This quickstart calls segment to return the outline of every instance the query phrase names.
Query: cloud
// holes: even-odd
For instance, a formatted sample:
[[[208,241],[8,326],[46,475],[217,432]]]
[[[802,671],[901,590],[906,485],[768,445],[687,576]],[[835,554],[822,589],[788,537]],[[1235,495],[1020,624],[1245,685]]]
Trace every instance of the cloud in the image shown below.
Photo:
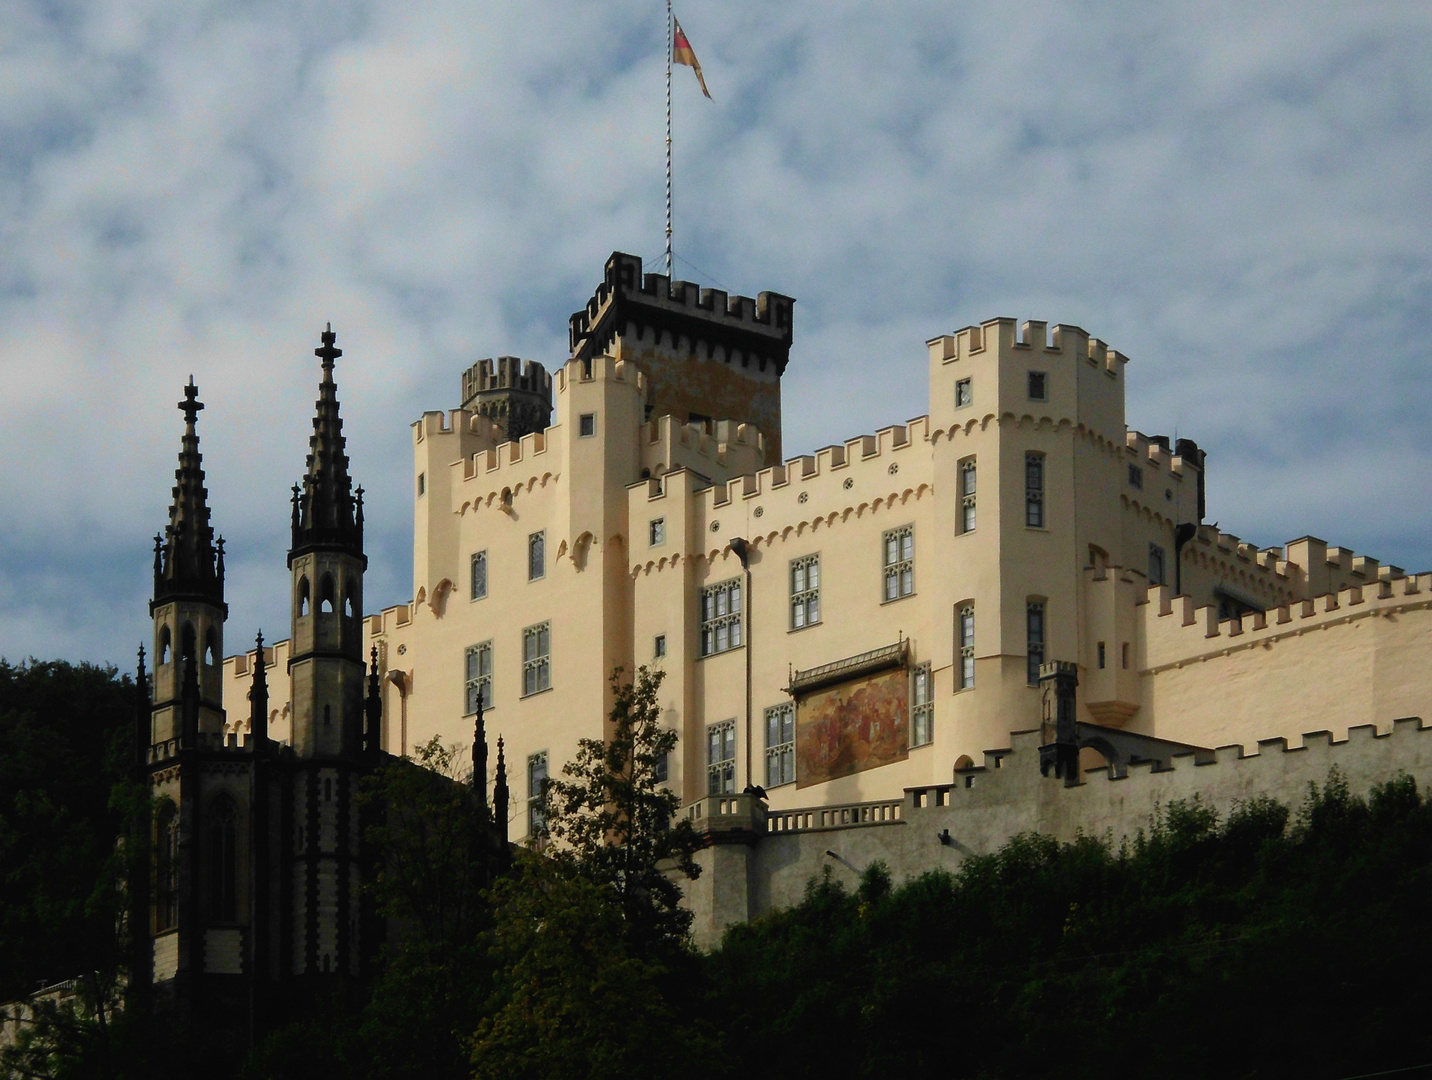
[[[311,352],[327,319],[340,331],[339,385],[355,474],[370,491],[370,600],[389,604],[409,598],[411,419],[456,404],[459,372],[480,357],[510,352],[554,364],[565,356],[566,315],[585,300],[613,248],[657,259],[663,246],[663,21],[649,3],[481,5],[452,2],[21,3],[0,11],[0,432],[0,652],[122,660],[146,634],[147,537],[164,523],[180,425],[172,404],[192,372],[209,407],[200,419],[215,522],[230,541],[231,649],[258,629],[282,637],[287,488],[302,470],[317,371]],[[677,273],[746,294],[769,288],[798,297],[796,343],[786,382],[786,449],[795,454],[925,411],[925,338],[997,314],[1077,323],[1128,354],[1130,425],[1197,438],[1210,453],[1210,516],[1261,544],[1311,532],[1412,568],[1427,568],[1429,255],[1426,228],[1432,197],[1432,16],[1424,4],[1164,5],[1065,2],[776,5],[712,0],[680,11],[716,99],[707,103],[684,68],[674,72]]]

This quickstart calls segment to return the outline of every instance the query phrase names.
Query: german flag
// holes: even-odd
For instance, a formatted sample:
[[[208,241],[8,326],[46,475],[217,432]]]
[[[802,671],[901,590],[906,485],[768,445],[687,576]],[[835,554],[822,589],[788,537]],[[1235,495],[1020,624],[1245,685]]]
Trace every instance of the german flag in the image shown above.
[[[673,15],[673,54],[672,58],[675,63],[684,65],[693,68],[704,95],[709,99],[712,99],[703,77],[701,66],[679,22],[675,20]]]

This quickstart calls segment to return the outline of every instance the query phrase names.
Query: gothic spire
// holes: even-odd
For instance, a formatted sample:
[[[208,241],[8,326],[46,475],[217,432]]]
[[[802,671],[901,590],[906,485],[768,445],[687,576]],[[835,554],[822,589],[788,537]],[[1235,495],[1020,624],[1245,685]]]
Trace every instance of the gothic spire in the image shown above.
[[[479,693],[474,726],[474,739],[472,749],[473,772],[472,783],[478,802],[479,815],[484,821],[488,816],[487,779],[488,747],[486,739],[482,695]]]
[[[349,473],[336,386],[333,377],[334,362],[343,352],[335,346],[336,338],[330,323],[321,335],[321,346],[314,351],[321,361],[322,371],[305,478],[296,493],[290,566],[294,555],[319,548],[346,551],[362,559],[362,489],[354,494]]]
[[[250,744],[262,750],[268,738],[268,695],[265,654],[261,630],[256,636],[256,654],[249,695],[251,705],[250,728]]]
[[[191,376],[178,407],[186,416],[168,523],[163,534],[156,537],[154,571],[155,579],[151,612],[162,603],[181,598],[205,600],[223,608],[223,581],[222,540],[216,541],[211,525],[196,423],[197,415],[205,406],[197,398],[197,388]]]

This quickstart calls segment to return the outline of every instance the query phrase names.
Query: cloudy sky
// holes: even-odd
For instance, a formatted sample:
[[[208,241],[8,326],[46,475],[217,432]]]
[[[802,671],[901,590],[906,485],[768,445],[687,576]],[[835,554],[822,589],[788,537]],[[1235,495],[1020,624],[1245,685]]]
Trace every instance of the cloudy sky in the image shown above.
[[[424,410],[457,405],[459,370],[485,355],[518,354],[553,366],[565,358],[566,316],[585,301],[614,248],[658,262],[662,247],[664,9],[658,0],[427,0],[420,4],[364,0],[8,0],[0,19],[0,654],[131,662],[146,633],[150,536],[164,524],[182,420],[174,407],[191,372],[208,407],[200,419],[215,525],[228,538],[231,652],[262,628],[284,637],[288,487],[301,474],[315,391],[317,332],[331,319],[345,353],[337,374],[355,475],[370,490],[370,607],[410,598],[409,423]],[[997,315],[1077,323],[1129,355],[1129,424],[1146,432],[1193,436],[1210,452],[1209,518],[1263,546],[1310,533],[1415,570],[1432,568],[1429,339],[1432,335],[1432,6],[1418,3],[1213,3],[688,0],[677,7],[716,100],[703,100],[689,70],[675,71],[677,276],[746,294],[769,288],[798,297],[796,342],[785,382],[787,452],[804,452],[926,411],[925,338]]]

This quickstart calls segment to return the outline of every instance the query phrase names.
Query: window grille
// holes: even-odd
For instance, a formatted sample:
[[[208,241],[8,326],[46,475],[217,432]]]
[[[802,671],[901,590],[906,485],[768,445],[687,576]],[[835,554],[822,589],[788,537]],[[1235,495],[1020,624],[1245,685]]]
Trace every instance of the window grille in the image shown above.
[[[476,713],[480,705],[485,710],[492,707],[492,642],[490,641],[471,646],[466,650],[465,659],[465,714],[470,715]]]
[[[961,608],[959,612],[959,621],[960,689],[973,688],[975,671],[974,660],[974,609],[971,604]]]
[[[770,788],[795,782],[795,725],[794,706],[791,702],[765,709],[766,731],[766,787]]]
[[[540,835],[546,824],[545,801],[545,788],[548,777],[548,751],[542,751],[528,756],[528,834],[534,837]]]
[[[740,579],[732,579],[703,589],[700,598],[701,610],[701,656],[708,656],[740,647],[742,640],[742,600]]]
[[[523,629],[523,695],[527,696],[550,688],[550,656],[551,652],[550,631],[550,621]]]
[[[820,622],[820,603],[819,598],[820,576],[819,555],[810,555],[790,561],[790,629],[800,629]]]
[[[933,690],[931,664],[927,662],[914,668],[911,674],[911,746],[922,746],[933,741]]]
[[[913,594],[913,526],[906,526],[885,532],[883,538],[884,599],[890,601]]]
[[[488,589],[487,554],[486,550],[472,554],[470,565],[470,592],[472,601],[487,597]]]
[[[971,458],[961,464],[960,475],[961,517],[961,532],[969,532],[974,530],[976,522],[976,486],[977,476],[975,459]]]
[[[1045,643],[1045,605],[1043,601],[1028,601],[1027,606],[1027,683],[1032,686],[1037,686],[1039,682],[1039,669],[1044,661]]]
[[[1044,455],[1039,453],[1027,453],[1025,458],[1026,480],[1026,526],[1033,528],[1043,528],[1045,524],[1043,494],[1044,496]]]
[[[729,720],[707,727],[707,740],[708,795],[735,794],[735,720]]]

